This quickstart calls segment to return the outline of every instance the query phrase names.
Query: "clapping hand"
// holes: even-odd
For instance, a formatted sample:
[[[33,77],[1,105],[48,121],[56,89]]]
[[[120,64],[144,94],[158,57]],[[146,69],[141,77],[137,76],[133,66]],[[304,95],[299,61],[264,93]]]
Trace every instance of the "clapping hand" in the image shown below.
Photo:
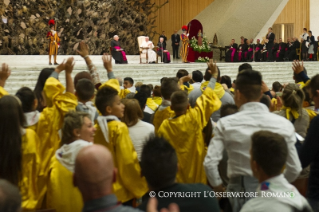
[[[69,57],[66,62],[66,60],[62,60],[64,61],[56,67],[55,71],[58,73],[59,73],[65,70],[67,72],[65,73],[71,74],[73,70],[73,68],[75,64],[74,59],[73,57]]]
[[[75,64],[74,59],[73,57],[69,57],[66,62],[65,65],[65,70],[66,74],[71,74],[73,70]]]
[[[103,57],[102,55],[103,64],[108,73],[111,72],[112,72],[112,56],[107,54],[108,53],[104,53]]]

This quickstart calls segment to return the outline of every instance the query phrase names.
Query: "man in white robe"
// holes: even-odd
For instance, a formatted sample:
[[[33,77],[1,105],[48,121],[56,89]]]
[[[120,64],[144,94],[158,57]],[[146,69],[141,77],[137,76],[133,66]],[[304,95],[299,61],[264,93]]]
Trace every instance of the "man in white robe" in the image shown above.
[[[140,47],[143,48],[150,48],[148,49],[143,49],[142,53],[147,53],[148,55],[148,62],[151,63],[155,63],[156,59],[156,52],[152,50],[154,47],[153,42],[151,41],[149,41],[149,37],[145,37],[145,42],[144,40]]]

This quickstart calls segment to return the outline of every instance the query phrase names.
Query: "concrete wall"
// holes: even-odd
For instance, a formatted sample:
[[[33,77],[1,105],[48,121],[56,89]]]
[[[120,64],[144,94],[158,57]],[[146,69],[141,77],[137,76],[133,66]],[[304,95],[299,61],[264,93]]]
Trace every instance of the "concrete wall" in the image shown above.
[[[319,0],[310,0],[310,30],[312,30],[312,32],[316,39],[317,41],[317,37],[319,36],[319,23],[318,25],[319,19]]]
[[[216,32],[218,40],[218,46],[224,46],[229,44],[231,39],[234,38],[238,44],[241,35],[247,38],[260,38],[266,34],[268,27],[272,26],[289,0],[216,0],[194,18],[200,20],[203,25],[204,33],[211,43]]]

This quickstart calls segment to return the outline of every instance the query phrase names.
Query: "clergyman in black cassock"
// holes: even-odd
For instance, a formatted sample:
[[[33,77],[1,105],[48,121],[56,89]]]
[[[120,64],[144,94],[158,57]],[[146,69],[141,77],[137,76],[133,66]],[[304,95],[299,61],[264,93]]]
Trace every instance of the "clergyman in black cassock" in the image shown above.
[[[126,64],[128,63],[125,52],[121,47],[120,45],[119,38],[116,34],[111,42],[112,53],[111,51],[111,53],[113,58],[114,58],[116,64]]]

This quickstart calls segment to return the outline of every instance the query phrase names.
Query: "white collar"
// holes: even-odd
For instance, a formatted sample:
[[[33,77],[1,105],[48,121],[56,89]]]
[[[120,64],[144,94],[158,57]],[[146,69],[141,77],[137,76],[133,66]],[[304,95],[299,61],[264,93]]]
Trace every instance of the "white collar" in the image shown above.
[[[26,120],[25,127],[33,126],[34,125],[38,123],[40,115],[39,111],[35,110],[37,111],[27,112],[29,113],[24,113],[25,118]]]
[[[105,139],[108,143],[110,142],[109,139],[109,137],[108,122],[106,121],[111,120],[120,121],[117,116],[111,115],[107,115],[109,116],[99,116],[97,119],[97,121],[99,125]]]
[[[73,173],[74,171],[75,160],[79,151],[84,147],[88,146],[93,144],[93,143],[80,139],[76,140],[69,144],[65,144],[55,152],[55,155],[58,161],[65,167],[70,171]]]
[[[136,91],[136,90],[135,86],[131,86],[133,87],[127,88],[131,93],[135,93]]]
[[[81,105],[82,107],[87,109],[90,116],[92,122],[94,123],[94,121],[96,114],[97,110],[94,105],[92,101],[89,101],[85,103],[79,102],[78,101],[78,105]]]
[[[259,102],[250,102],[243,104],[239,109],[239,111],[262,111],[269,112],[269,110],[266,105],[263,104]]]

